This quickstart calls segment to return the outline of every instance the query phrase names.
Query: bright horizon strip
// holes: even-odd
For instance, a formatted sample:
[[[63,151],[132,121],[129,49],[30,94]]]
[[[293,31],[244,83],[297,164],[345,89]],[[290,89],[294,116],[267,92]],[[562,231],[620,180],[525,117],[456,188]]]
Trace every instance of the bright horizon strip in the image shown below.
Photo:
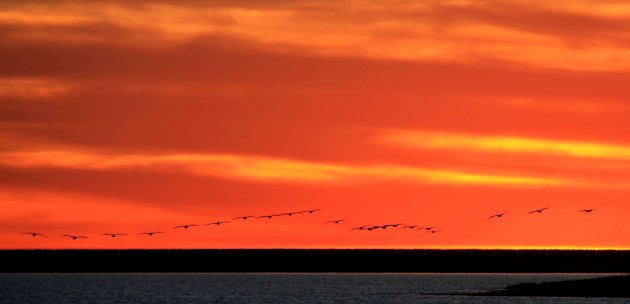
[[[287,181],[313,183],[321,183],[374,182],[380,180],[403,180],[422,183],[451,184],[523,186],[569,186],[582,185],[586,183],[557,178],[522,176],[495,175],[470,172],[387,165],[366,165],[360,166],[340,165],[263,157],[217,154],[178,154],[156,155],[102,155],[85,152],[52,150],[48,151],[20,152],[1,153],[0,164],[16,167],[54,167],[103,170],[121,168],[155,168],[186,172],[199,175],[262,181]]]
[[[467,150],[490,152],[519,153],[525,153],[586,158],[622,160],[630,160],[630,146],[605,144],[601,143],[556,140],[508,136],[484,136],[452,133],[417,131],[387,131],[377,138],[378,142],[406,148]]]

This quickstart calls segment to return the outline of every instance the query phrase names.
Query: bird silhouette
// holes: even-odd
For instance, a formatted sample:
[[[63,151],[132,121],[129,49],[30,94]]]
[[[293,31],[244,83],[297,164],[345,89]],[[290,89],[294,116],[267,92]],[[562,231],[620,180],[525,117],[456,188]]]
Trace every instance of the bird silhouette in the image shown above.
[[[282,216],[286,215],[289,216],[293,216],[295,214],[299,214],[303,212],[287,212],[283,213],[277,214],[277,216]]]
[[[152,232],[147,232],[139,233],[139,235],[144,235],[153,236],[155,234],[161,234],[165,232],[158,231],[154,231]]]
[[[414,229],[418,228],[418,225],[403,225],[405,226],[401,226],[398,228],[405,229]]]
[[[118,236],[127,236],[127,234],[115,233],[105,233],[101,235],[106,236],[112,236],[110,237],[114,238]]]
[[[546,207],[544,208],[533,210],[527,213],[530,214],[537,213],[539,214],[544,213],[542,212],[546,210],[550,208],[549,207]]]
[[[388,224],[381,226],[382,229],[386,229],[390,227],[394,227],[395,228],[401,225],[405,225],[401,223],[396,223],[398,224]]]
[[[348,219],[340,219],[338,220],[334,220],[323,222],[325,223],[329,223],[338,224],[343,221],[345,221]]]
[[[174,229],[181,228],[188,229],[190,227],[195,227],[199,225],[193,224],[189,224],[187,225],[183,225],[175,226]]]
[[[437,227],[432,226],[428,226],[426,227],[421,227],[417,229],[420,230],[425,230],[430,231],[436,228]]]
[[[319,211],[323,211],[320,209],[312,209],[310,210],[306,210],[298,212],[299,213],[307,213],[312,214]]]
[[[378,229],[382,229],[383,227],[384,226],[377,225],[373,226],[367,227],[367,230],[370,231]]]
[[[247,215],[249,216],[241,216],[233,218],[232,220],[237,220],[239,219],[246,220],[250,218],[256,218],[255,216],[251,216]]]
[[[504,213],[498,213],[500,214],[495,214],[489,217],[488,219],[496,218],[500,218],[504,216],[506,214]]]
[[[589,213],[593,212],[595,209],[584,209],[577,212],[582,212]]]
[[[264,218],[271,219],[273,217],[279,216],[276,214],[272,215],[266,215],[256,217],[258,218]]]
[[[350,231],[357,230],[368,230],[368,227],[372,226],[370,225],[362,225],[364,226],[355,227],[351,229],[350,230]]]
[[[32,232],[24,232],[20,234],[24,234],[31,235],[33,237],[42,236],[40,237],[45,237],[45,235],[40,233]]]
[[[443,232],[440,230],[430,230],[426,232],[433,234],[440,232]]]
[[[213,222],[206,224],[206,226],[211,225],[216,225],[218,226],[222,224],[229,223],[231,222],[229,221],[216,221],[218,222]]]
[[[80,238],[88,239],[89,238],[84,236],[74,235],[65,234],[60,236],[72,238],[74,240],[76,240]]]

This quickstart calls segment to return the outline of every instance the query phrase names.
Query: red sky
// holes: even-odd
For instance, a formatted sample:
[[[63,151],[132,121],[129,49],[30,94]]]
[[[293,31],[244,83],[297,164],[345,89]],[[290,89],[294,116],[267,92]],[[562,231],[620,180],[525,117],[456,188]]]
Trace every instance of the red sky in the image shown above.
[[[630,5],[622,1],[418,1],[132,1],[8,1],[0,5],[0,248],[621,248],[630,249],[630,89]],[[264,215],[317,208],[322,212],[176,230],[171,227],[182,224],[203,224],[244,215]],[[399,229],[348,231],[355,226],[400,223],[439,227],[440,233]],[[136,235],[145,231],[165,231],[162,235],[150,237]],[[86,235],[89,239],[70,240],[60,234]],[[102,233],[126,233],[130,236],[111,239]],[[47,238],[33,238],[21,232],[41,232]],[[337,225],[322,222],[343,218],[349,219]],[[507,213],[503,218],[487,220],[494,213]],[[549,206],[542,215],[527,212]],[[593,213],[577,212],[594,207]]]

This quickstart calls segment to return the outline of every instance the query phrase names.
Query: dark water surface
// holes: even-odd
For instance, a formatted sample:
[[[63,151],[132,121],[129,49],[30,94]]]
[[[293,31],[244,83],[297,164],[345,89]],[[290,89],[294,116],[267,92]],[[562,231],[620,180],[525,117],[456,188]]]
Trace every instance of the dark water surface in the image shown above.
[[[590,278],[604,276],[596,274],[388,274],[287,274],[280,273],[258,274],[244,273],[238,274],[188,274],[0,274],[0,303],[214,303],[577,303],[629,303],[629,299],[555,298],[508,297],[482,297],[458,295],[433,295],[438,294],[473,292],[500,288],[517,283],[565,280]]]

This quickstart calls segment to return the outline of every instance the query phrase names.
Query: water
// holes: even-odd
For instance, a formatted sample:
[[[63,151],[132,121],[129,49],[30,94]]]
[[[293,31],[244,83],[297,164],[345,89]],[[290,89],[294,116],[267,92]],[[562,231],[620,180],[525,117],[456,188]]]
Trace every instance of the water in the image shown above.
[[[628,299],[544,298],[512,297],[486,297],[455,295],[431,295],[437,294],[473,292],[499,288],[518,283],[590,278],[603,275],[582,274],[213,274],[184,274],[0,274],[0,303],[52,303],[56,304],[93,303],[368,303],[560,303],[628,303]]]

